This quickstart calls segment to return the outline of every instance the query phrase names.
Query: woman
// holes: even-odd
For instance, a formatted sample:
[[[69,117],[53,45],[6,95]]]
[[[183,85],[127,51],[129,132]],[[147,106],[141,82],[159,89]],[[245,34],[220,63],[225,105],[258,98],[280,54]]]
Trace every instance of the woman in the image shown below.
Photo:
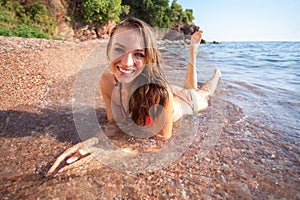
[[[168,139],[171,137],[173,123],[186,114],[191,114],[196,113],[206,108],[208,104],[208,97],[214,92],[221,77],[220,71],[216,69],[211,80],[199,88],[197,86],[196,61],[197,49],[202,37],[202,31],[198,31],[192,35],[190,47],[190,55],[184,87],[172,86],[168,85],[161,65],[160,56],[158,49],[150,27],[142,21],[135,18],[128,18],[113,28],[107,47],[107,54],[110,65],[110,71],[106,71],[101,77],[100,86],[102,95],[105,102],[108,121],[119,123],[125,120],[129,121],[152,135],[159,134]],[[63,162],[71,163],[89,154],[81,142],[66,151],[59,157],[49,171],[47,175],[52,175]],[[147,133],[141,137],[148,137]],[[142,134],[142,132],[137,132],[137,134]],[[142,135],[134,135],[138,137]]]

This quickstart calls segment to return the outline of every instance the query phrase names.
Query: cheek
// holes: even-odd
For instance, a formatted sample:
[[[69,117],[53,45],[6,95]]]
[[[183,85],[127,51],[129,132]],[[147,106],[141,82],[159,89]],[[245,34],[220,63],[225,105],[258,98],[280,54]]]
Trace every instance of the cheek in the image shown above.
[[[116,64],[118,64],[114,61],[109,61],[109,66],[112,72],[115,73],[117,71]]]
[[[116,64],[120,62],[120,57],[109,57],[109,64],[112,69]]]
[[[143,63],[141,66],[140,64],[137,68],[142,71],[145,67],[145,65]]]
[[[142,73],[142,71],[146,68],[144,67],[148,67],[143,63],[143,65],[141,62],[141,64],[137,66],[136,65],[137,71],[138,74]]]
[[[109,51],[108,57],[109,63],[116,63],[119,59],[120,61],[120,59],[122,55],[122,53],[115,52],[111,51]]]
[[[140,68],[144,68],[145,66],[145,60],[143,59],[137,59],[135,62],[136,66]]]

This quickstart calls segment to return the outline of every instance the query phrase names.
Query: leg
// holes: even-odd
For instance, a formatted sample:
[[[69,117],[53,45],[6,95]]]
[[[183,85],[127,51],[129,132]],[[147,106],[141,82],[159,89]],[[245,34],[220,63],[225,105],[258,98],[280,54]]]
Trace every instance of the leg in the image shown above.
[[[190,55],[187,70],[185,79],[184,88],[189,89],[197,89],[197,79],[196,62],[196,58],[199,44],[191,44],[190,47]]]
[[[215,91],[222,76],[220,70],[216,68],[214,71],[214,75],[213,76],[207,83],[202,85],[200,88],[200,89],[194,91],[192,101],[193,99],[194,111],[197,112],[207,108],[208,104],[209,96],[213,94]]]
[[[203,31],[201,30],[199,30],[192,35],[191,40],[190,47],[189,60],[187,69],[185,82],[184,84],[184,88],[189,89],[197,89],[197,80],[196,61],[196,57],[198,52],[198,48],[200,44],[202,36]]]
[[[215,91],[222,76],[222,75],[219,69],[215,67],[214,74],[210,80],[205,84],[200,87],[200,89],[208,92],[210,96],[211,95],[215,92]]]

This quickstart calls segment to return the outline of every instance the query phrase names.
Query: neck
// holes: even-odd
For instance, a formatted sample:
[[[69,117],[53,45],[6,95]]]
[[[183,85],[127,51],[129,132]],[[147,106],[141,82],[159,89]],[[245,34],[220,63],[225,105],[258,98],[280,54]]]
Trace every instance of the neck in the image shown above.
[[[122,87],[123,91],[125,91],[127,94],[129,92],[134,84],[135,83],[131,82],[129,83],[122,83]]]
[[[122,83],[122,89],[127,92],[129,92],[133,84],[131,83]]]
[[[134,83],[132,82],[128,83],[120,83],[120,100],[121,108],[122,108],[124,113],[125,113],[127,117],[129,117],[128,113],[129,105],[129,93]]]

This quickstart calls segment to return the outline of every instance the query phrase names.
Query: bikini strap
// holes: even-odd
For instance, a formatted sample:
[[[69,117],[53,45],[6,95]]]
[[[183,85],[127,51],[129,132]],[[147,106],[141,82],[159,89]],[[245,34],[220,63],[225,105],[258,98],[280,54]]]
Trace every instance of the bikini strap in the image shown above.
[[[120,90],[120,105],[121,109],[125,115],[127,117],[125,118],[130,118],[128,112],[127,113],[123,105],[122,96],[122,83],[118,82],[117,82],[120,89],[119,92]]]
[[[114,86],[117,87],[121,84],[120,83],[114,75],[115,82]]]

